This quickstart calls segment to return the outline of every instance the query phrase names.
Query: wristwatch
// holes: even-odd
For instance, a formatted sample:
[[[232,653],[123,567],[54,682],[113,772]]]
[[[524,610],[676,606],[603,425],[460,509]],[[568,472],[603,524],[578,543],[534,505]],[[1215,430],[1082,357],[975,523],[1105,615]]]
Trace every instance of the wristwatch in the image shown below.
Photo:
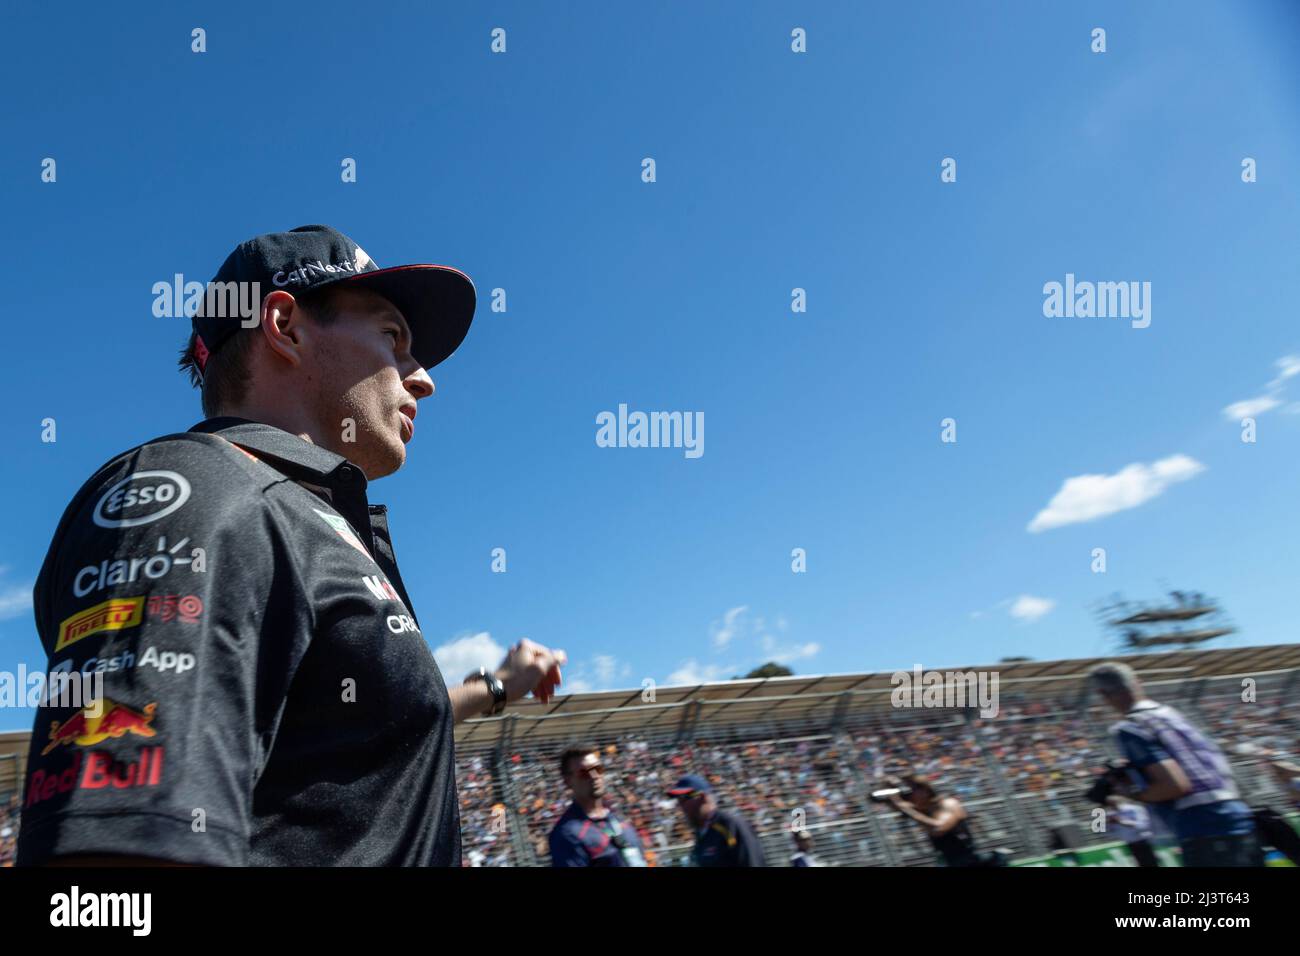
[[[493,716],[498,715],[504,711],[507,705],[507,696],[503,682],[485,667],[481,667],[478,671],[471,674],[466,678],[463,684],[467,685],[480,680],[486,684],[493,697],[493,704],[491,708],[484,712],[483,716]]]

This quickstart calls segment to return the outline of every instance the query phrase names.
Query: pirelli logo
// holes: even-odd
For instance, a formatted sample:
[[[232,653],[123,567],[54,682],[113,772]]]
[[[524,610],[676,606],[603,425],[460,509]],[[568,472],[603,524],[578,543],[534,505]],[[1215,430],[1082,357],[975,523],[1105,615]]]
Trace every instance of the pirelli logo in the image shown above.
[[[55,651],[61,650],[85,637],[102,632],[119,630],[135,626],[141,622],[144,603],[143,597],[109,599],[65,619],[61,624]]]

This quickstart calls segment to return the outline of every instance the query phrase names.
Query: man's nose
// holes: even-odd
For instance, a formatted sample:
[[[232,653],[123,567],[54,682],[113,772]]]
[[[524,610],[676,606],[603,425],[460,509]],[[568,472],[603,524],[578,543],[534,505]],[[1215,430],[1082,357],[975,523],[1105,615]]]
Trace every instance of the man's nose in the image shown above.
[[[417,400],[431,396],[435,390],[434,384],[424,367],[417,367],[404,381],[404,386]]]

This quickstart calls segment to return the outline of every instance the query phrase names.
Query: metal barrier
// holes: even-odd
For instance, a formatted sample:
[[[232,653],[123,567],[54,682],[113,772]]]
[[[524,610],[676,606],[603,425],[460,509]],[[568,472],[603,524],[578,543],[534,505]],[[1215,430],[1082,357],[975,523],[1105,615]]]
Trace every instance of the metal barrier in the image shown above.
[[[491,718],[501,725],[494,741],[458,749],[465,856],[472,865],[549,865],[548,833],[569,802],[558,768],[559,754],[570,744],[594,745],[601,749],[610,800],[647,838],[653,865],[680,865],[688,858],[693,839],[673,802],[662,793],[682,772],[704,772],[715,782],[720,804],[745,814],[762,840],[770,865],[787,865],[793,849],[791,830],[803,827],[813,836],[815,856],[825,865],[934,865],[935,853],[920,826],[868,796],[886,774],[910,770],[928,775],[940,790],[961,798],[980,849],[1002,848],[1019,857],[1050,852],[1052,828],[1070,823],[1085,847],[1114,841],[1092,827],[1094,807],[1082,795],[1109,757],[1116,756],[1108,728],[1116,717],[1087,696],[1077,677],[1023,679],[1003,686],[998,715],[987,719],[968,709],[893,709],[886,692],[849,690],[807,704],[797,718],[782,718],[777,697],[765,715],[752,698],[637,706],[635,719],[593,720],[592,712]],[[1287,798],[1267,771],[1265,753],[1300,749],[1300,726],[1291,705],[1300,671],[1288,670],[1252,675],[1146,681],[1150,697],[1177,707],[1223,746],[1246,800],[1288,808]],[[744,707],[744,718],[732,719],[728,709]]]

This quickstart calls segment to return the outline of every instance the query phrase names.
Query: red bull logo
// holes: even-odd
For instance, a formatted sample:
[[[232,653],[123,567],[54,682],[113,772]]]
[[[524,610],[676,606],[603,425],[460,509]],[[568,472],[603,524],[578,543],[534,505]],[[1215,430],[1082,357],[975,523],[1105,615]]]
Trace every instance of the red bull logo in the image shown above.
[[[144,747],[133,761],[122,761],[103,751],[75,752],[71,766],[60,772],[48,772],[43,769],[35,770],[29,780],[25,806],[29,808],[55,796],[68,793],[75,789],[96,790],[112,788],[119,789],[159,785],[162,775],[164,750],[162,746]]]
[[[84,638],[97,633],[119,630],[135,626],[141,622],[144,603],[143,597],[109,599],[75,614],[62,621],[55,647],[56,653]]]
[[[81,747],[92,746],[110,738],[116,739],[131,734],[151,738],[157,734],[151,725],[155,715],[156,703],[147,704],[141,712],[106,698],[84,708],[68,720],[63,722],[55,721],[51,723],[48,742],[40,754],[44,756],[64,744],[74,744]]]

